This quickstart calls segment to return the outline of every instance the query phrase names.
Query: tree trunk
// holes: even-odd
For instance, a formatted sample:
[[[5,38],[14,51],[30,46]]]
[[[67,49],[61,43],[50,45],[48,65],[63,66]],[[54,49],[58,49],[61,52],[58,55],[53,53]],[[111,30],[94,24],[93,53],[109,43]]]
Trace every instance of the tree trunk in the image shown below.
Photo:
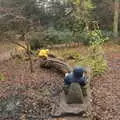
[[[25,38],[25,42],[26,46],[27,47],[26,52],[28,55],[29,59],[30,69],[31,73],[33,73],[33,67],[31,54],[30,42],[29,38]]]
[[[114,5],[114,17],[113,30],[113,35],[115,38],[119,36],[118,33],[118,27],[119,13],[119,0],[115,0]]]

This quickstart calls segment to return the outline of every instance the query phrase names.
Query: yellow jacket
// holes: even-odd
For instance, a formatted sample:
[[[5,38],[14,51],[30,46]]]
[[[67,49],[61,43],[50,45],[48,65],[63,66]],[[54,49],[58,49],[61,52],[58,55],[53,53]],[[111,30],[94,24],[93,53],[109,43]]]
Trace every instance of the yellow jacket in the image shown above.
[[[41,57],[46,57],[47,59],[49,51],[48,49],[42,49],[41,51],[40,49],[38,56]]]

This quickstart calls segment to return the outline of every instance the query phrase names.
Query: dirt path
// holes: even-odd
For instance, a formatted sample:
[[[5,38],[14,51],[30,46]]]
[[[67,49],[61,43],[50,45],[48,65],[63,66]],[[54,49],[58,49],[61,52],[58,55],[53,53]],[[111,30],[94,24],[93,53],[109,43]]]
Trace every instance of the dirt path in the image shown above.
[[[9,60],[10,56],[11,58],[10,51],[7,52],[4,52],[0,53],[0,62],[4,61],[5,60]]]
[[[120,52],[109,52],[106,56],[106,57],[108,61],[109,69],[105,74],[100,77],[98,77],[94,78],[92,85],[93,87],[93,100],[94,116],[95,116],[94,120],[120,120]]]

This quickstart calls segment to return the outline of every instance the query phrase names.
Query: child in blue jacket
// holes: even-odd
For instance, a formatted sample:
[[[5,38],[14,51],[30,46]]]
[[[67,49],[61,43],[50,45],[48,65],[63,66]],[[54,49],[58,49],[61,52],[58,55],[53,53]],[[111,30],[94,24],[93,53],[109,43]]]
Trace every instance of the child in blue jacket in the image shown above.
[[[83,74],[87,72],[86,71],[84,68],[78,67],[74,69],[73,72],[67,74],[64,79],[64,84],[69,86],[71,83],[76,82],[80,84],[80,86],[83,86],[87,84],[87,79],[85,75]]]

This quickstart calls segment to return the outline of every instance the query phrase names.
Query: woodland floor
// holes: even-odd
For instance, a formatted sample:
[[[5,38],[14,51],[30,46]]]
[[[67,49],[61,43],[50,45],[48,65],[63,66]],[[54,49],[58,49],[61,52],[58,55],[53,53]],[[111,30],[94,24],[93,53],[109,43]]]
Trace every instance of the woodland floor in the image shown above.
[[[106,46],[106,53],[105,51],[106,58],[108,62],[109,68],[107,72],[106,72],[101,76],[95,77],[92,82],[93,100],[93,106],[94,116],[97,116],[93,118],[96,120],[120,120],[120,87],[120,48],[117,49],[115,46]]]
[[[57,103],[53,103],[52,98],[59,94],[61,92],[63,84],[63,77],[65,77],[54,70],[50,70],[42,69],[39,66],[39,60],[34,61],[34,73],[31,74],[29,70],[29,66],[28,61],[21,61],[17,59],[15,60],[11,59],[3,61],[3,52],[0,52],[0,58],[2,59],[0,62],[0,73],[5,76],[4,77],[0,82],[0,120],[48,120],[49,116],[50,116],[51,106]],[[120,81],[119,83],[120,77],[120,46],[116,45],[111,45],[111,44],[105,46],[105,55],[108,62],[109,67],[108,71],[101,76],[98,76],[93,79],[91,84],[92,88],[92,96],[93,100],[92,103],[94,118],[94,120],[120,120],[120,92],[119,94],[120,86]]]

